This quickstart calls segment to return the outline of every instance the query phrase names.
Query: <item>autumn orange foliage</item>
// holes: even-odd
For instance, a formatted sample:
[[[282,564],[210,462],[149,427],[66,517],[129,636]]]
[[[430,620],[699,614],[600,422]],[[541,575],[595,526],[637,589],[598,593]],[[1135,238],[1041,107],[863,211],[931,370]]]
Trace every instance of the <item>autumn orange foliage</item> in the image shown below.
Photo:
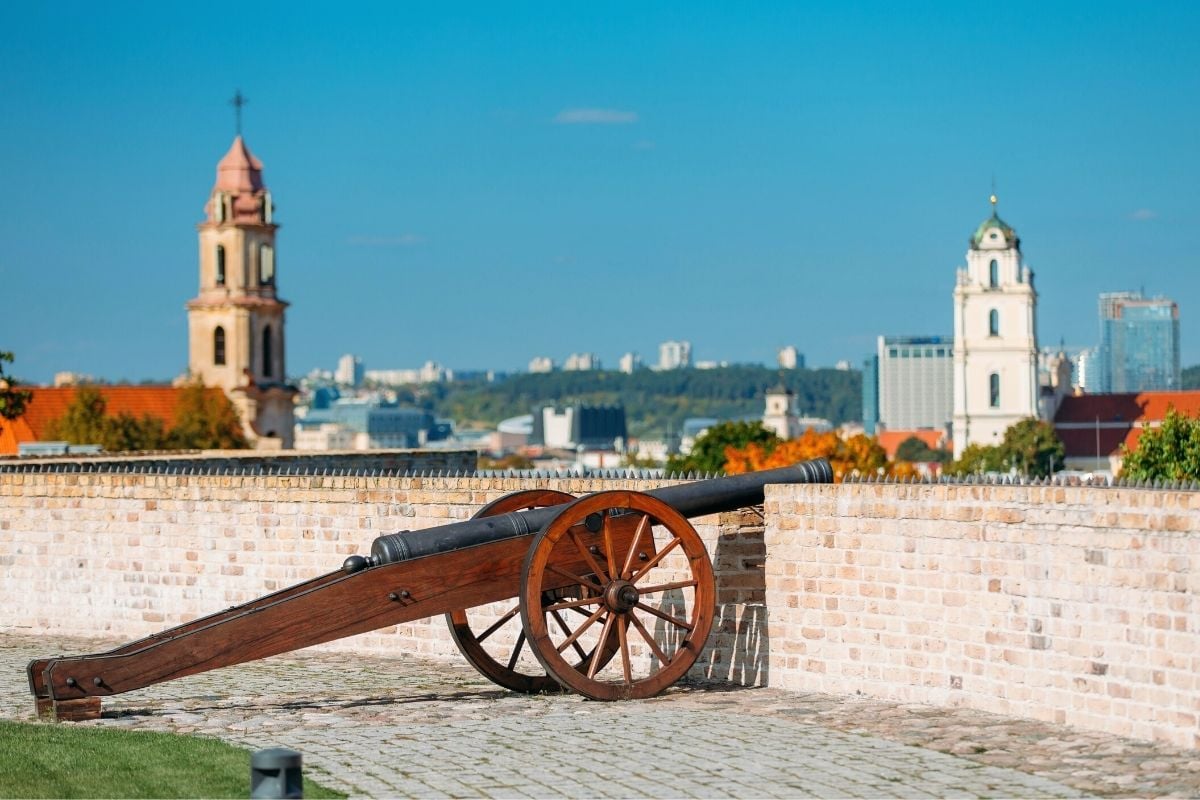
[[[743,448],[727,447],[725,451],[726,463],[724,469],[727,475],[786,466],[801,461],[821,457],[828,457],[833,467],[836,483],[851,475],[875,475],[885,471],[895,475],[899,469],[913,470],[910,464],[889,464],[884,451],[874,438],[859,433],[844,440],[835,432],[818,433],[810,429],[799,437],[779,444],[769,451],[759,444],[752,443]]]

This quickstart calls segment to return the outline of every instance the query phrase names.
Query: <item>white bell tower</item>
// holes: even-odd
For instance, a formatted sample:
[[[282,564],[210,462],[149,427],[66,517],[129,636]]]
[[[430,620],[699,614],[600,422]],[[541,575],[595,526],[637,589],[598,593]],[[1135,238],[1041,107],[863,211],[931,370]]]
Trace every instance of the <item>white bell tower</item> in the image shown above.
[[[1033,285],[1033,272],[1022,263],[1019,236],[996,213],[997,196],[991,195],[992,215],[980,224],[970,240],[966,267],[958,269],[954,298],[954,382],[953,445],[956,459],[969,444],[999,445],[1007,428],[1022,419],[1038,416],[1036,309],[1037,295]]]

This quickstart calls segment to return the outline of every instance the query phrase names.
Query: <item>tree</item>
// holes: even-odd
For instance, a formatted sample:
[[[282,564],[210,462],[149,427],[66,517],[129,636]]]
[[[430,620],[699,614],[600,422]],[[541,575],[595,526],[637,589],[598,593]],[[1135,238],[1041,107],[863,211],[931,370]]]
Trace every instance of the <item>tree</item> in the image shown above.
[[[966,447],[959,458],[946,466],[944,472],[949,475],[964,476],[989,472],[1000,472],[1004,467],[1004,458],[1000,447],[972,444]]]
[[[911,436],[900,443],[896,451],[895,460],[913,463],[923,463],[934,462],[945,463],[951,460],[951,453],[944,449],[931,448],[923,440],[916,436]]]
[[[63,415],[48,424],[44,434],[47,439],[65,441],[72,444],[103,444],[108,429],[107,403],[100,391],[95,386],[85,385],[77,388]]]
[[[140,419],[127,412],[112,416],[107,414],[107,403],[102,393],[95,386],[81,386],[75,392],[63,416],[50,422],[44,434],[48,439],[65,441],[71,444],[98,444],[106,451],[113,452],[163,449],[169,444],[162,420],[149,415],[143,415]]]
[[[809,428],[800,437],[780,443],[769,451],[760,444],[752,442],[741,448],[728,448],[726,452],[727,459],[724,470],[732,474],[788,466],[795,463],[821,457],[829,458],[837,481],[851,475],[876,474],[887,467],[886,454],[874,438],[859,434],[844,440],[834,431],[819,433]]]
[[[988,446],[973,444],[965,448],[959,459],[946,467],[946,474],[962,476],[987,472],[1000,472],[1015,471],[1025,475],[1044,477],[1063,464],[1065,450],[1054,429],[1052,424],[1032,418],[1026,418],[1006,429],[1002,442],[996,446]]]
[[[1064,460],[1065,450],[1051,423],[1033,418],[1028,418],[1015,423],[1006,430],[1000,449],[1010,468],[1014,468],[1021,474],[1039,477],[1045,477],[1051,474],[1055,467],[1061,468]]]
[[[4,362],[12,363],[14,359],[14,353],[7,351],[0,351],[0,419],[15,420],[23,414],[27,405],[32,400],[32,393],[27,390],[17,388],[19,381],[11,376],[6,376],[4,370]]]
[[[237,410],[224,392],[207,390],[202,384],[195,382],[184,387],[176,410],[175,423],[168,436],[169,446],[174,449],[240,449],[248,447]]]
[[[1128,451],[1122,448],[1123,463],[1120,475],[1124,479],[1141,480],[1200,480],[1200,419],[1188,417],[1169,406],[1165,419],[1158,428],[1143,429],[1135,449]]]
[[[691,452],[685,458],[675,457],[668,459],[667,472],[717,472],[724,469],[727,461],[727,450],[744,448],[752,443],[768,451],[773,450],[780,440],[773,432],[766,430],[758,421],[726,421],[712,426],[697,438]]]

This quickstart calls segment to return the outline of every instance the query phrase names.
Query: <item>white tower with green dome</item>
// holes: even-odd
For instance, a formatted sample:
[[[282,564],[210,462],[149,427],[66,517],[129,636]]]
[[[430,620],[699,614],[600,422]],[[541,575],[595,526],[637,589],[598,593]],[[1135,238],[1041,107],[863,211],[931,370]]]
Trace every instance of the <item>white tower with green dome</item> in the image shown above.
[[[997,198],[991,195],[992,215],[978,226],[970,241],[966,268],[958,268],[954,299],[954,329],[953,446],[956,459],[969,444],[998,445],[1008,427],[1023,419],[1038,416],[1036,309],[1037,295],[1033,285],[1033,272],[1022,263],[1019,238],[1013,228],[1001,220],[996,211]]]

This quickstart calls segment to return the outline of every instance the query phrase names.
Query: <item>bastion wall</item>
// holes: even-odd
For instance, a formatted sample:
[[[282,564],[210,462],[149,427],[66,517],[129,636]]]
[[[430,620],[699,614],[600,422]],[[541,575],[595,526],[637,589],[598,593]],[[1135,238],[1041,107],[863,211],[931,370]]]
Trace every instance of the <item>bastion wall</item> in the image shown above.
[[[1167,490],[1049,486],[844,484],[769,487],[764,508],[694,519],[716,567],[718,590],[715,631],[691,675],[696,679],[977,708],[1200,748],[1200,493]],[[336,569],[347,555],[367,552],[376,535],[468,518],[483,504],[513,490],[547,487],[578,494],[607,489],[651,489],[665,481],[592,478],[406,477],[0,472],[0,630],[134,639]],[[461,659],[440,617],[324,644],[325,650]]]

